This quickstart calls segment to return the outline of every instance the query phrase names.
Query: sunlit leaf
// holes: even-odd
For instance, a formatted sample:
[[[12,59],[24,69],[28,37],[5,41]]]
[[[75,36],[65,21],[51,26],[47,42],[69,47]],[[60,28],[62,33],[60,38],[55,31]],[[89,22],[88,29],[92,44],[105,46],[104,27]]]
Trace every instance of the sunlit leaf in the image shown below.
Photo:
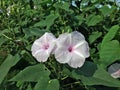
[[[104,16],[107,16],[111,14],[116,8],[115,6],[111,6],[111,9],[109,6],[105,5],[106,6],[103,6],[100,10]]]
[[[106,44],[108,40],[109,41],[113,39],[117,33],[119,29],[119,26],[117,25],[113,26],[112,26],[109,31],[104,37],[102,41],[102,43],[101,47],[104,46],[105,42]]]
[[[105,66],[105,67],[111,64],[117,60],[120,59],[120,45],[118,41],[116,40],[112,40],[114,41],[110,41],[104,44],[105,45],[101,48],[100,53],[100,60],[103,66],[104,64]]]
[[[54,20],[60,15],[58,14],[52,14],[52,13],[46,17],[46,21],[47,29],[48,30],[51,25],[54,24]]]
[[[93,15],[95,14],[91,15],[87,18],[87,20],[86,24],[89,26],[93,26],[97,24],[103,20],[103,18],[99,15]]]
[[[103,39],[101,46],[100,53],[99,51],[100,55],[100,60],[102,64],[102,65],[106,67],[114,62],[119,59],[120,59],[120,45],[118,41],[116,40],[112,40],[115,36],[117,33],[119,29],[119,27],[120,26],[116,25],[112,27],[111,28],[108,33],[107,33]]]

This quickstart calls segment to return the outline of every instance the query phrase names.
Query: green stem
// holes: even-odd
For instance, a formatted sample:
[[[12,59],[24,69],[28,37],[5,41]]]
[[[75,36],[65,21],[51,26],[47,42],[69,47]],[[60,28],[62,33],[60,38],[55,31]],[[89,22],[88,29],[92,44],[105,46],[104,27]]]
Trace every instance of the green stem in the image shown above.
[[[13,41],[13,39],[4,34],[2,34],[3,36],[12,41]]]
[[[64,87],[69,86],[75,84],[80,84],[80,81],[75,82],[71,83],[70,83],[63,86]]]
[[[69,77],[67,76],[64,77],[60,79],[63,80]]]

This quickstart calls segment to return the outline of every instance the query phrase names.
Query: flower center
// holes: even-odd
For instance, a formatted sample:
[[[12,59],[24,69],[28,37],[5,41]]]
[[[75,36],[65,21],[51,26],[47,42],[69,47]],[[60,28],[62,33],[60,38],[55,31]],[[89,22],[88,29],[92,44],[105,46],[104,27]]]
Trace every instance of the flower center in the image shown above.
[[[49,48],[49,44],[46,44],[42,47],[46,50]]]
[[[71,45],[68,49],[69,52],[72,52],[73,51],[73,47]]]

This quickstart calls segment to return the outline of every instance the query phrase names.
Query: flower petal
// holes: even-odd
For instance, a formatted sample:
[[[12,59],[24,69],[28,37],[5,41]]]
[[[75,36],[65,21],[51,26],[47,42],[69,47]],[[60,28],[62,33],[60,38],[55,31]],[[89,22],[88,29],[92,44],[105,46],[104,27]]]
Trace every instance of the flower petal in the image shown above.
[[[112,77],[115,78],[120,78],[120,68],[119,70],[111,74]]]
[[[113,73],[120,69],[120,64],[119,63],[115,63],[109,66],[111,67],[108,68],[108,72],[111,73]]]
[[[69,65],[74,68],[76,68],[80,67],[84,64],[85,60],[85,58],[80,56],[75,53],[74,54],[73,52],[72,57],[68,63],[68,65]]]
[[[63,33],[65,34],[61,34],[56,41],[56,45],[55,56],[56,60],[61,63],[66,63],[71,59],[71,55],[68,50],[68,46],[70,45],[70,34],[68,33]]]
[[[80,41],[79,43],[74,46],[75,51],[77,51],[78,52],[86,58],[90,56],[88,43],[85,41]]]
[[[77,44],[79,42],[85,40],[85,38],[80,32],[76,31],[75,31],[71,33],[72,44],[73,46]]]
[[[32,53],[33,57],[35,53],[42,48],[42,43],[39,41],[42,39],[39,39],[35,40],[31,48]]]
[[[43,36],[45,41],[45,42],[49,42],[57,40],[56,39],[56,37],[51,33],[46,32]]]
[[[64,47],[57,47],[57,49],[55,51],[55,57],[58,62],[62,63],[66,63],[71,59],[71,55],[66,49],[68,48]]]
[[[60,35],[59,34],[58,40],[57,38],[56,43],[58,47],[61,46],[68,46],[70,43],[70,37],[69,39],[70,34],[69,33],[65,33]]]
[[[48,61],[47,60],[50,54],[45,51],[41,50],[37,52],[34,57],[35,57],[37,61],[42,62]]]
[[[52,54],[54,54],[56,42],[56,37],[51,33],[46,33],[46,42],[50,43],[49,44],[48,52]]]
[[[112,64],[109,68],[108,66],[108,71],[111,75],[113,78],[120,78],[120,63],[116,63]]]

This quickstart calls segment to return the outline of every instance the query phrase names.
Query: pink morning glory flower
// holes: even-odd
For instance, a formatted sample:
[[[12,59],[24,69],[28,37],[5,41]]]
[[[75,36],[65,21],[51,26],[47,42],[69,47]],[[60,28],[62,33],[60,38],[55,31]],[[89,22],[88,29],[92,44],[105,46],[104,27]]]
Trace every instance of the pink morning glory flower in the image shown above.
[[[42,62],[43,62],[47,61],[48,57],[49,57],[53,50],[55,45],[55,41],[56,39],[52,33],[46,33],[38,39],[34,41],[34,42],[31,48],[32,54],[37,60],[37,61]]]
[[[55,52],[55,57],[58,62],[62,63],[66,63],[72,67],[75,68],[80,67],[84,64],[85,60],[85,58],[89,57],[89,48],[88,44],[85,39],[83,35],[80,33],[76,31],[75,31],[71,33],[65,33],[60,35],[58,39],[56,41],[56,48],[54,54]]]

